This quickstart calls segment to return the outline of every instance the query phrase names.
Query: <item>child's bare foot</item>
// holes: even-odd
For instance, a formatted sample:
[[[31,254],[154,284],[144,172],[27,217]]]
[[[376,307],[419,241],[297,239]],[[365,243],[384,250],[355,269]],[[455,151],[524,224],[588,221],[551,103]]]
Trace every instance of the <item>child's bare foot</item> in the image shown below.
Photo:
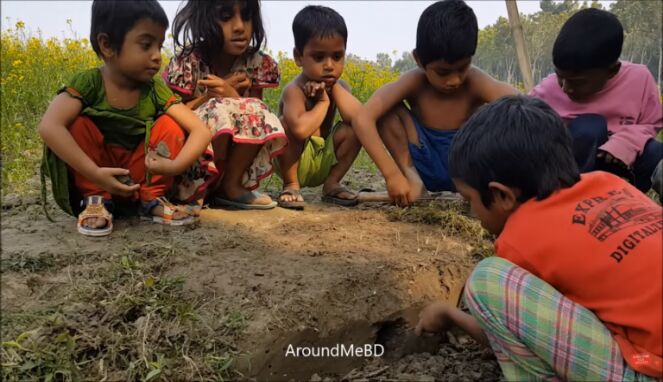
[[[82,218],[81,226],[85,228],[94,229],[103,228],[108,225],[108,221],[104,218],[100,217],[91,217],[83,219]]]
[[[300,188],[299,184],[288,184],[284,185],[283,189],[278,198],[278,206],[285,208],[299,210],[303,210],[306,204],[300,192]]]

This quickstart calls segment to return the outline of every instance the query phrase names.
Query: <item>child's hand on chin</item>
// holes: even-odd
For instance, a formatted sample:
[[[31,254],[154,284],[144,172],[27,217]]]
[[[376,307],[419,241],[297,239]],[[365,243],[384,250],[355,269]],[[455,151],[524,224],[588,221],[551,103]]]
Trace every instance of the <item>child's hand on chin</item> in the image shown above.
[[[176,168],[173,160],[161,156],[154,150],[149,150],[145,158],[145,165],[148,171],[153,174],[157,175],[174,176],[179,174]]]
[[[326,90],[326,84],[323,82],[308,81],[305,84],[303,89],[304,93],[307,98],[312,98],[318,101],[329,101],[329,97]]]

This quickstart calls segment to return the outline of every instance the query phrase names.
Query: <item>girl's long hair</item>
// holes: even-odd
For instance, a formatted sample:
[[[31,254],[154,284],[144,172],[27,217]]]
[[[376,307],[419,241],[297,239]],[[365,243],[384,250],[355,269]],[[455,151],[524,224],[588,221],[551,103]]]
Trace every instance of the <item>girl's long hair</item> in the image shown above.
[[[178,11],[173,22],[173,35],[176,49],[180,50],[181,54],[186,55],[195,52],[200,55],[201,59],[209,65],[214,57],[221,53],[224,45],[224,37],[219,22],[221,14],[228,12],[233,13],[235,5],[239,5],[240,10],[243,20],[252,20],[253,32],[247,53],[252,54],[260,50],[267,40],[262,22],[260,7],[260,0],[229,0],[221,1],[199,0],[189,0],[183,8]]]

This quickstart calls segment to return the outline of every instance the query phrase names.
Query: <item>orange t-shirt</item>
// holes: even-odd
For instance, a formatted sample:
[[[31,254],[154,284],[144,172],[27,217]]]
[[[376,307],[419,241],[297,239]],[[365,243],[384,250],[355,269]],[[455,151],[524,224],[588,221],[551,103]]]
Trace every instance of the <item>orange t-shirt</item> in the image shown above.
[[[601,171],[581,175],[581,181],[569,188],[560,190],[542,201],[531,200],[524,203],[509,217],[501,234],[496,242],[496,254],[514,263],[547,282],[568,298],[592,311],[607,326],[618,344],[627,363],[636,371],[658,378],[663,377],[663,209],[635,188],[616,176]]]

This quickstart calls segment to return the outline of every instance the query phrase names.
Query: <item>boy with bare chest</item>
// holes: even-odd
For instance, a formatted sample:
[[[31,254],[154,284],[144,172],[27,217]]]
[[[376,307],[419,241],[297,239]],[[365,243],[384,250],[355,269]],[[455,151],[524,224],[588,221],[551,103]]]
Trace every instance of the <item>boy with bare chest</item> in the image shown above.
[[[518,93],[514,88],[491,77],[470,64],[476,49],[478,32],[477,21],[473,11],[461,0],[443,0],[428,7],[423,13],[418,24],[416,49],[412,52],[419,67],[404,74],[396,81],[379,88],[358,112],[353,125],[358,138],[385,178],[390,199],[398,205],[409,205],[426,191],[451,191],[455,190],[447,171],[448,149],[457,130],[474,112],[480,106],[504,96]]]

